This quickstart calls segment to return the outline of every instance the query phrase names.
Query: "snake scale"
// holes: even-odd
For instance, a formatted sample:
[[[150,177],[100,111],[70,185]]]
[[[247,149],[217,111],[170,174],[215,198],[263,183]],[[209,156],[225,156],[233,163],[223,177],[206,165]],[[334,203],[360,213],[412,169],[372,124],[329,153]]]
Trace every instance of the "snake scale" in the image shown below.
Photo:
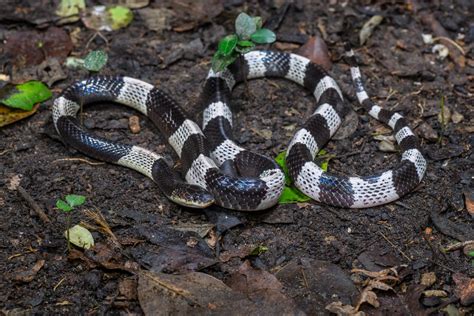
[[[401,115],[382,108],[372,102],[365,91],[353,51],[347,47],[346,54],[359,103],[374,118],[392,127],[401,152],[401,162],[392,169],[374,175],[358,177],[341,176],[324,171],[314,161],[315,155],[329,141],[340,125],[348,110],[340,89],[333,78],[319,66],[296,54],[270,51],[253,51],[244,55],[242,61],[235,62],[223,71],[215,73],[211,69],[205,82],[199,103],[203,106],[202,130],[184,111],[171,96],[149,84],[133,78],[97,76],[72,84],[55,99],[53,109],[53,120],[55,128],[65,143],[94,158],[134,169],[154,180],[165,195],[174,202],[189,207],[203,208],[215,203],[225,208],[247,211],[267,209],[277,203],[285,184],[284,173],[272,159],[245,149],[234,143],[232,134],[233,112],[230,100],[233,87],[244,80],[265,77],[277,77],[289,79],[313,93],[317,104],[316,110],[299,128],[289,143],[286,153],[286,161],[290,176],[298,189],[316,201],[343,208],[364,208],[388,203],[397,199],[409,192],[421,181],[426,170],[426,161],[421,152],[417,138]],[[102,101],[112,101],[129,106],[149,117],[164,135],[181,160],[181,174],[169,166],[163,157],[142,147],[117,143],[97,136],[80,125],[76,116],[82,104]]]

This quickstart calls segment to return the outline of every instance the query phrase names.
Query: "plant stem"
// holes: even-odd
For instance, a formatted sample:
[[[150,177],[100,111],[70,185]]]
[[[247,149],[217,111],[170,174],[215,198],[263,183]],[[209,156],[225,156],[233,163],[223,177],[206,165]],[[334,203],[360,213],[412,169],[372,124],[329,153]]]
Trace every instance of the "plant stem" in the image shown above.
[[[70,212],[67,217],[67,245],[69,253],[71,251],[70,238],[70,229],[71,217]]]

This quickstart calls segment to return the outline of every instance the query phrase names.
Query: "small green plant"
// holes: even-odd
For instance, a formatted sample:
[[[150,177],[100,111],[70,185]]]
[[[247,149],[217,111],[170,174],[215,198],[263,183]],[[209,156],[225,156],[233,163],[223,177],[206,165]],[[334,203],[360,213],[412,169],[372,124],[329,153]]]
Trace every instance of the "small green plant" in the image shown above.
[[[59,198],[56,202],[56,207],[62,211],[62,212],[67,213],[67,220],[66,218],[67,224],[67,231],[68,250],[72,249],[71,248],[70,243],[70,236],[69,234],[71,226],[71,211],[73,211],[76,207],[81,205],[85,202],[86,198],[85,196],[79,195],[71,194],[65,196],[65,201]]]
[[[262,21],[261,17],[252,17],[242,12],[236,17],[235,26],[236,33],[228,35],[221,39],[218,45],[218,49],[212,59],[212,68],[214,72],[219,72],[225,69],[229,65],[233,63],[238,57],[254,49],[257,44],[264,44],[273,43],[276,39],[275,33],[268,29],[262,27]]]
[[[66,61],[66,66],[70,68],[82,68],[92,72],[99,72],[106,64],[108,60],[108,54],[102,50],[96,50],[91,52],[84,58],[73,57],[69,57]]]
[[[263,245],[259,245],[252,250],[249,255],[252,256],[258,256],[268,251],[269,249],[268,247]]]

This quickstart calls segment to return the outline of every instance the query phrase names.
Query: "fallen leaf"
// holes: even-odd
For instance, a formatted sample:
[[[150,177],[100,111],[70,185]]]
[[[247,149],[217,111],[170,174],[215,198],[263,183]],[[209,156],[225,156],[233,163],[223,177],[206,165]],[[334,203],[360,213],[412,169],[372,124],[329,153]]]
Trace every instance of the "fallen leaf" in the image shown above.
[[[172,27],[176,32],[188,31],[199,25],[209,22],[222,13],[224,9],[223,0],[183,0],[175,1],[177,0],[171,2],[172,6],[172,10],[177,14],[176,19],[173,23]]]
[[[33,114],[38,110],[40,104],[36,104],[31,111],[26,111],[14,109],[1,105],[0,106],[0,127],[7,125],[27,117],[32,115]]]
[[[171,314],[188,315],[216,314],[225,315],[235,314],[235,313],[251,315],[256,314],[268,315],[277,314],[297,314],[298,310],[293,306],[283,304],[271,301],[264,301],[254,302],[245,295],[232,289],[219,280],[209,275],[198,272],[193,272],[182,275],[173,275],[162,273],[154,273],[147,271],[141,271],[139,274],[138,289],[138,297],[140,305],[145,315],[167,315]]]
[[[249,256],[252,251],[255,247],[251,245],[240,245],[236,248],[224,251],[220,254],[219,259],[222,262],[227,262],[231,259],[237,257],[242,259]]]
[[[275,275],[285,288],[294,293],[293,298],[299,308],[309,315],[323,315],[327,314],[326,306],[331,303],[336,299],[344,305],[350,305],[356,302],[358,291],[350,277],[338,266],[329,262],[304,258],[292,260],[280,269]]]
[[[50,90],[40,81],[30,81],[25,83],[14,86],[12,85],[7,85],[3,87],[0,91],[0,102],[5,105],[12,108],[19,109],[26,111],[31,111],[35,104],[39,103],[51,98],[52,94]]]
[[[94,240],[90,231],[83,227],[79,225],[76,225],[64,232],[64,236],[69,239],[70,242],[75,245],[81,248],[88,249],[89,249],[94,246]]]
[[[63,29],[55,27],[51,27],[42,32],[34,31],[17,31],[7,34],[4,48],[5,50],[5,54],[11,58],[15,67],[20,68],[26,67],[32,65],[38,65],[44,60],[50,58],[57,58],[61,61],[65,60],[73,48],[72,42],[68,34]]]
[[[202,238],[203,238],[208,235],[209,231],[213,228],[214,228],[214,224],[210,224],[206,223],[202,224],[188,223],[179,223],[179,224],[171,226],[171,230],[172,229],[185,232],[194,232],[200,236]]]
[[[343,303],[339,301],[335,302],[333,302],[329,304],[325,307],[325,309],[337,315],[338,316],[363,316],[367,315],[365,313],[361,311],[356,311],[358,310],[354,307],[350,305],[343,305]]]
[[[332,67],[332,62],[326,44],[322,38],[318,36],[310,37],[306,43],[298,49],[297,54],[305,57],[312,61],[312,62],[321,66],[328,72]]]
[[[86,8],[85,0],[61,0],[55,13],[62,18],[58,23],[59,24],[72,23],[78,21],[80,18],[79,13]]]
[[[27,283],[32,281],[44,265],[45,264],[45,260],[41,259],[40,261],[39,259],[31,269],[17,272],[14,272],[11,277],[14,281]]]
[[[456,273],[452,276],[456,285],[455,292],[456,296],[460,299],[461,305],[468,306],[474,303],[474,278],[471,278],[461,273]]]
[[[144,21],[148,29],[155,31],[159,34],[166,30],[170,30],[171,28],[170,24],[172,19],[174,15],[173,11],[165,8],[147,8],[138,11],[140,16]]]
[[[356,306],[356,310],[358,310],[362,304],[366,302],[373,306],[373,307],[378,308],[380,305],[378,301],[376,293],[366,288],[362,292],[359,301]]]

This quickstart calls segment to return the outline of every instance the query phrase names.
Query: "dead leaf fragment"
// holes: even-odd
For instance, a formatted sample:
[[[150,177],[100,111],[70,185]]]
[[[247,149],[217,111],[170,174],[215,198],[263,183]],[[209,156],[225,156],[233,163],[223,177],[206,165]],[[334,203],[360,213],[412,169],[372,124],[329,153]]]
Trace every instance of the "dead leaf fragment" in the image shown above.
[[[6,39],[5,48],[5,53],[12,58],[15,67],[21,68],[26,66],[39,64],[44,60],[50,58],[58,58],[61,62],[67,57],[73,48],[71,40],[69,36],[63,29],[55,27],[49,27],[45,32],[29,31],[16,31],[8,34]]]
[[[420,284],[424,285],[424,286],[428,287],[432,285],[436,282],[436,274],[433,272],[427,272],[429,273],[424,273],[422,274]]]
[[[457,124],[461,122],[464,118],[464,116],[458,112],[456,111],[455,110],[452,114],[451,119],[453,123]]]
[[[366,22],[363,26],[359,34],[360,45],[364,45],[365,43],[372,34],[376,26],[377,26],[382,22],[383,18],[383,17],[379,15],[375,15]]]
[[[455,292],[456,296],[460,298],[461,305],[468,306],[474,303],[474,278],[471,278],[461,273],[456,273],[452,276],[456,285]]]
[[[162,273],[154,273],[147,271],[141,271],[139,274],[138,289],[138,297],[140,305],[145,315],[168,315],[172,314],[181,315],[194,315],[211,314],[228,315],[237,312],[243,315],[260,314],[264,315],[281,314],[298,314],[298,310],[294,307],[286,305],[282,303],[267,301],[254,302],[243,294],[233,290],[221,281],[209,275],[198,272],[193,272],[181,275],[173,275]]]
[[[306,43],[298,49],[297,53],[302,56],[306,57],[314,63],[320,65],[328,72],[332,67],[332,62],[326,44],[322,38],[318,36],[310,37]]]
[[[363,316],[367,315],[365,313],[361,311],[357,311],[356,308],[350,305],[343,305],[342,302],[338,301],[337,302],[333,302],[329,304],[325,307],[325,309],[339,316]]]
[[[45,260],[41,259],[42,260],[38,260],[35,264],[30,270],[20,271],[13,274],[12,277],[13,280],[19,282],[23,282],[28,283],[26,282],[31,282],[39,271],[44,266],[45,262]]]
[[[171,28],[170,23],[173,16],[173,11],[165,8],[144,8],[146,9],[139,10],[139,14],[144,21],[147,28],[160,34],[165,30],[170,30]]]

